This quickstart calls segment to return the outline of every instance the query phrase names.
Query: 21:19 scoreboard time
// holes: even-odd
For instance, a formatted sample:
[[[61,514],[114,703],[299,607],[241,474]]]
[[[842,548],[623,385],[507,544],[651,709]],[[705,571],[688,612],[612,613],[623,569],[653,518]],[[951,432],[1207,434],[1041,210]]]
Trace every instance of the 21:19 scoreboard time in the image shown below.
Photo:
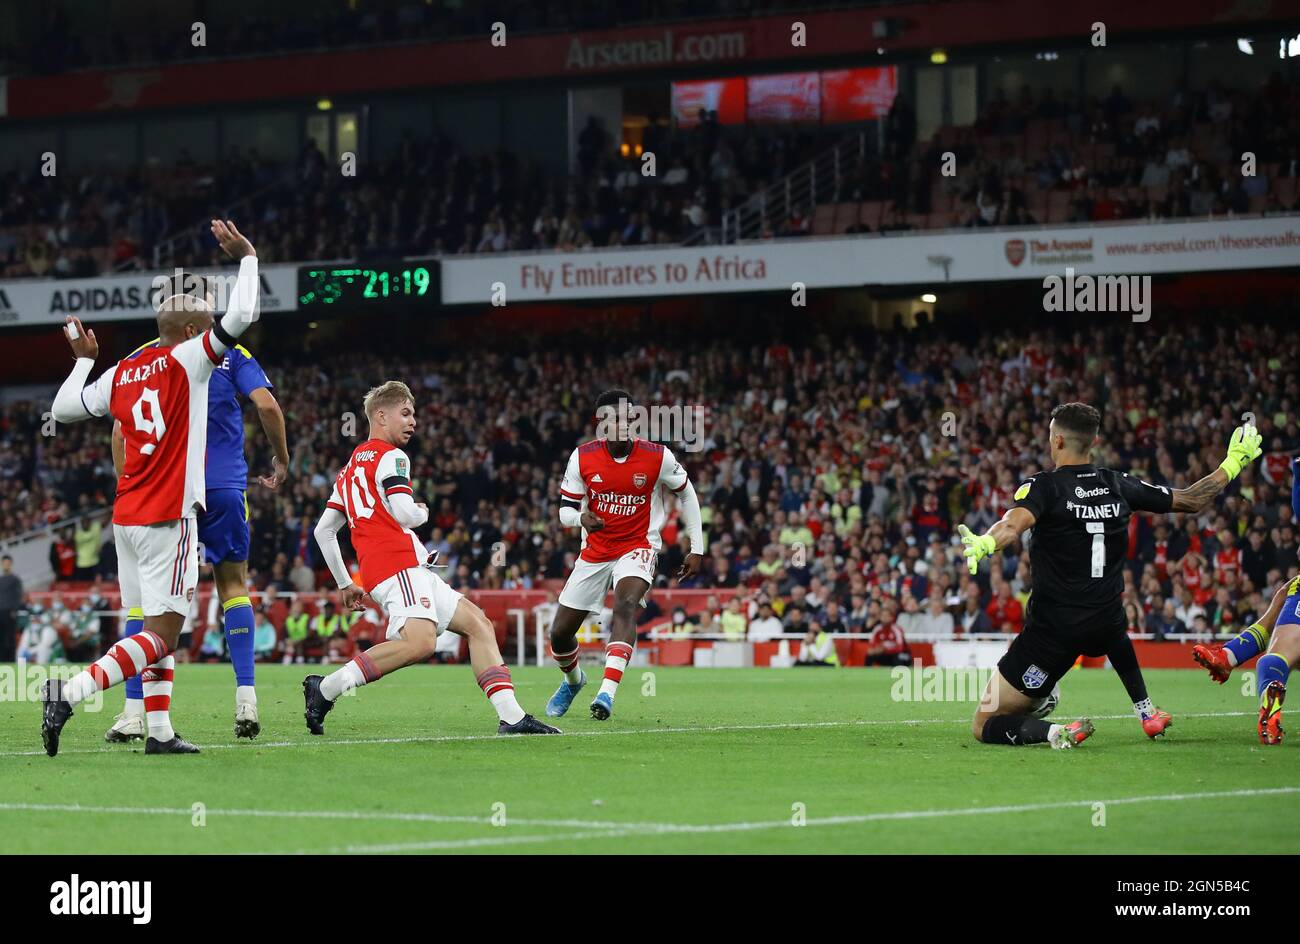
[[[301,266],[298,270],[299,307],[313,309],[338,306],[377,309],[424,303],[440,303],[436,260],[428,259],[377,265]]]

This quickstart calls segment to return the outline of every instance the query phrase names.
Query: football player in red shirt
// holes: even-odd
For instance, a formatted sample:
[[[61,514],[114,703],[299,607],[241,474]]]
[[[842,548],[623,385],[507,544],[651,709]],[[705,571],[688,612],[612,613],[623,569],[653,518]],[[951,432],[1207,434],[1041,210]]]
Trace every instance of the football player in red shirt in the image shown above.
[[[388,617],[386,641],[359,653],[329,676],[311,675],[304,680],[305,718],[310,734],[323,735],[323,721],[340,695],[408,665],[426,661],[435,654],[438,634],[446,630],[468,638],[471,662],[478,684],[499,716],[498,734],[556,734],[560,731],[538,721],[518,705],[509,672],[501,657],[492,623],[477,605],[449,586],[425,564],[430,555],[413,530],[428,521],[427,505],[413,501],[410,460],[401,447],[407,445],[417,425],[412,391],[402,382],[392,380],[367,392],[363,406],[370,425],[370,437],[356,449],[340,473],[314,534],[348,609],[363,611],[362,597],[367,594],[384,608]],[[359,559],[364,588],[355,585],[340,552],[336,533],[346,524]]]
[[[685,470],[667,447],[630,435],[627,420],[632,401],[626,390],[616,389],[600,394],[595,406],[601,437],[580,445],[571,453],[560,490],[559,520],[566,527],[582,526],[583,548],[561,594],[550,634],[552,654],[565,676],[546,708],[547,716],[558,717],[566,713],[587,679],[579,664],[576,634],[589,612],[599,612],[611,587],[615,597],[607,647],[604,679],[590,709],[596,720],[608,720],[623,672],[632,657],[636,639],[636,611],[654,580],[661,541],[660,532],[666,516],[665,493],[677,495],[682,521],[690,541],[690,550],[676,576],[681,579],[698,574],[704,550],[699,502]]]
[[[216,366],[256,318],[259,287],[257,257],[251,244],[230,221],[212,220],[212,233],[223,250],[241,264],[227,312],[215,323],[207,301],[179,294],[163,299],[156,314],[160,344],[119,362],[88,387],[85,383],[99,351],[95,337],[77,318],[69,317],[64,331],[78,360],[55,397],[52,413],[57,422],[71,423],[106,414],[122,424],[125,454],[112,514],[123,608],[140,608],[144,616],[143,630],[114,644],[104,656],[64,684],[52,680],[43,685],[43,739],[47,755],[57,754],[61,732],[76,703],[141,673],[148,729],[145,754],[197,753],[199,749],[175,735],[169,717],[175,649],[193,597],[198,574],[196,513],[205,510],[205,462],[209,381]]]

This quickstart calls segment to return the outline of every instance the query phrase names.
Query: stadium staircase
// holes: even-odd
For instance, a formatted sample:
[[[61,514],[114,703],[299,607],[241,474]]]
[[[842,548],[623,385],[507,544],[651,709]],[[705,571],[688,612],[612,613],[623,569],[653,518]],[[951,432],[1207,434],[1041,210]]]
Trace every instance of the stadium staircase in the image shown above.
[[[840,199],[845,177],[857,163],[867,157],[866,132],[859,132],[849,136],[772,184],[752,195],[738,207],[723,213],[720,226],[696,233],[686,244],[709,242],[733,243],[742,240],[762,238],[766,232],[773,233],[798,210],[810,218],[818,205],[833,203]]]

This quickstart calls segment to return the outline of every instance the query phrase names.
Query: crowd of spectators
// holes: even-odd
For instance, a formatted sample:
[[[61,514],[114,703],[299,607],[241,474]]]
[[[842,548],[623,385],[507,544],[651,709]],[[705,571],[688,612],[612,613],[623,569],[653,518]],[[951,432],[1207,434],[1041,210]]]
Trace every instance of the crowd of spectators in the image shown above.
[[[1295,212],[1300,162],[1300,80],[1275,73],[1261,88],[1239,89],[1215,82],[1195,91],[1181,85],[1166,98],[1134,101],[1117,85],[1109,95],[1086,98],[1024,87],[1013,103],[1001,88],[992,93],[974,127],[945,127],[918,148],[889,148],[883,158],[856,161],[827,201],[834,203],[864,203],[877,209],[826,223],[821,229],[849,233],[949,227],[978,227],[1157,219]],[[907,142],[908,123],[901,122],[893,141]],[[1254,155],[1248,171],[1244,154]]]
[[[583,128],[574,176],[547,174],[526,157],[503,150],[471,157],[444,135],[422,140],[408,135],[391,159],[377,161],[355,176],[342,175],[310,141],[292,164],[272,162],[253,149],[235,149],[218,168],[200,168],[188,162],[164,175],[137,172],[43,177],[37,168],[0,174],[0,277],[80,277],[109,271],[154,268],[153,246],[165,237],[178,235],[161,267],[221,264],[220,255],[206,227],[186,227],[256,192],[255,207],[239,219],[242,228],[255,235],[264,262],[557,249],[566,250],[675,243],[718,223],[723,212],[814,156],[841,135],[835,129],[722,128],[714,112],[706,112],[697,127],[676,130],[655,119],[646,130],[642,151],[655,154],[655,174],[647,175],[638,153],[622,154],[609,132],[594,118]]]
[[[430,138],[405,137],[391,158],[371,162],[356,176],[342,175],[310,141],[294,162],[273,162],[252,149],[233,148],[217,167],[200,167],[185,153],[172,168],[43,176],[37,167],[0,173],[0,276],[77,277],[154,265],[153,246],[171,236],[161,267],[207,265],[221,261],[206,227],[189,225],[253,194],[259,195],[245,222],[267,262],[651,245],[717,236],[724,215],[845,137],[845,128],[722,126],[708,110],[695,128],[675,128],[652,114],[639,149],[628,150],[593,116],[580,132],[574,174],[549,174],[526,156],[502,150],[470,155],[441,133]],[[1014,104],[999,89],[973,128],[945,128],[918,145],[913,106],[900,94],[886,122],[883,148],[861,148],[837,180],[814,193],[820,208],[799,199],[763,221],[760,236],[785,237],[828,232],[850,233],[1294,212],[1300,199],[1300,80],[1275,76],[1261,88],[1245,91],[1212,86],[1134,105],[1117,86],[1108,97],[1085,100],[1024,89]],[[655,174],[643,174],[643,152],[655,154]],[[848,215],[816,214],[832,205],[854,207]],[[1254,154],[1253,174],[1243,174],[1242,153]]]
[[[966,572],[953,530],[959,521],[979,532],[1002,515],[1023,478],[1047,465],[1045,419],[1055,403],[1082,398],[1104,412],[1100,461],[1168,486],[1184,486],[1214,470],[1243,410],[1254,411],[1267,453],[1202,515],[1132,518],[1125,599],[1135,633],[1228,632],[1263,612],[1273,588],[1296,568],[1297,532],[1290,505],[1289,455],[1300,448],[1300,382],[1289,368],[1286,328],[1263,322],[1184,322],[1177,333],[1137,330],[1129,323],[1075,330],[1013,329],[958,336],[939,331],[829,331],[789,342],[774,337],[739,347],[729,335],[671,343],[647,328],[577,344],[532,339],[408,359],[355,350],[323,362],[282,365],[263,357],[288,420],[293,457],[290,480],[275,493],[251,486],[252,581],[263,594],[330,586],[311,532],[337,471],[366,432],[356,416],[364,391],[382,377],[402,377],[416,392],[421,425],[412,448],[413,477],[432,514],[419,535],[439,554],[446,580],[460,589],[554,587],[574,564],[578,536],[557,526],[556,488],[571,448],[592,435],[591,402],[603,386],[626,386],[641,404],[702,404],[708,411],[707,435],[697,452],[675,445],[700,494],[708,547],[702,573],[681,586],[719,590],[715,606],[690,624],[757,639],[775,632],[898,630],[908,638],[954,632],[1015,632],[1022,626],[1031,577],[1027,556],[1014,548],[974,579]],[[7,522],[62,516],[86,500],[87,488],[111,488],[107,424],[85,424],[49,438],[21,423],[3,439]],[[666,586],[683,559],[685,542],[675,511],[667,518],[657,584]],[[265,444],[252,423],[248,438],[252,468],[270,467]],[[1233,350],[1231,369],[1219,356]]]

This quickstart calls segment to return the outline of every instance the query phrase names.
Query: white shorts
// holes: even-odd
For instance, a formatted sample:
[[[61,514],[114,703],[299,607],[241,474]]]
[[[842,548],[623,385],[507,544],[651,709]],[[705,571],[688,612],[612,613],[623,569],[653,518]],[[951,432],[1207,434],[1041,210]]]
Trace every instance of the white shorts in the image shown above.
[[[407,619],[429,619],[435,623],[436,632],[440,634],[448,627],[463,595],[449,586],[436,574],[424,567],[413,567],[399,572],[383,581],[370,591],[371,598],[382,606],[388,617],[386,639],[397,638]]]
[[[140,607],[145,616],[158,616],[170,612],[184,616],[190,611],[198,577],[198,544],[196,518],[192,516],[150,525],[113,525],[122,608],[128,609]]]
[[[640,548],[628,552],[616,560],[596,563],[578,559],[558,599],[560,605],[573,609],[588,612],[600,612],[603,608],[606,595],[622,578],[630,576],[641,578],[653,587],[658,554],[650,548]]]

